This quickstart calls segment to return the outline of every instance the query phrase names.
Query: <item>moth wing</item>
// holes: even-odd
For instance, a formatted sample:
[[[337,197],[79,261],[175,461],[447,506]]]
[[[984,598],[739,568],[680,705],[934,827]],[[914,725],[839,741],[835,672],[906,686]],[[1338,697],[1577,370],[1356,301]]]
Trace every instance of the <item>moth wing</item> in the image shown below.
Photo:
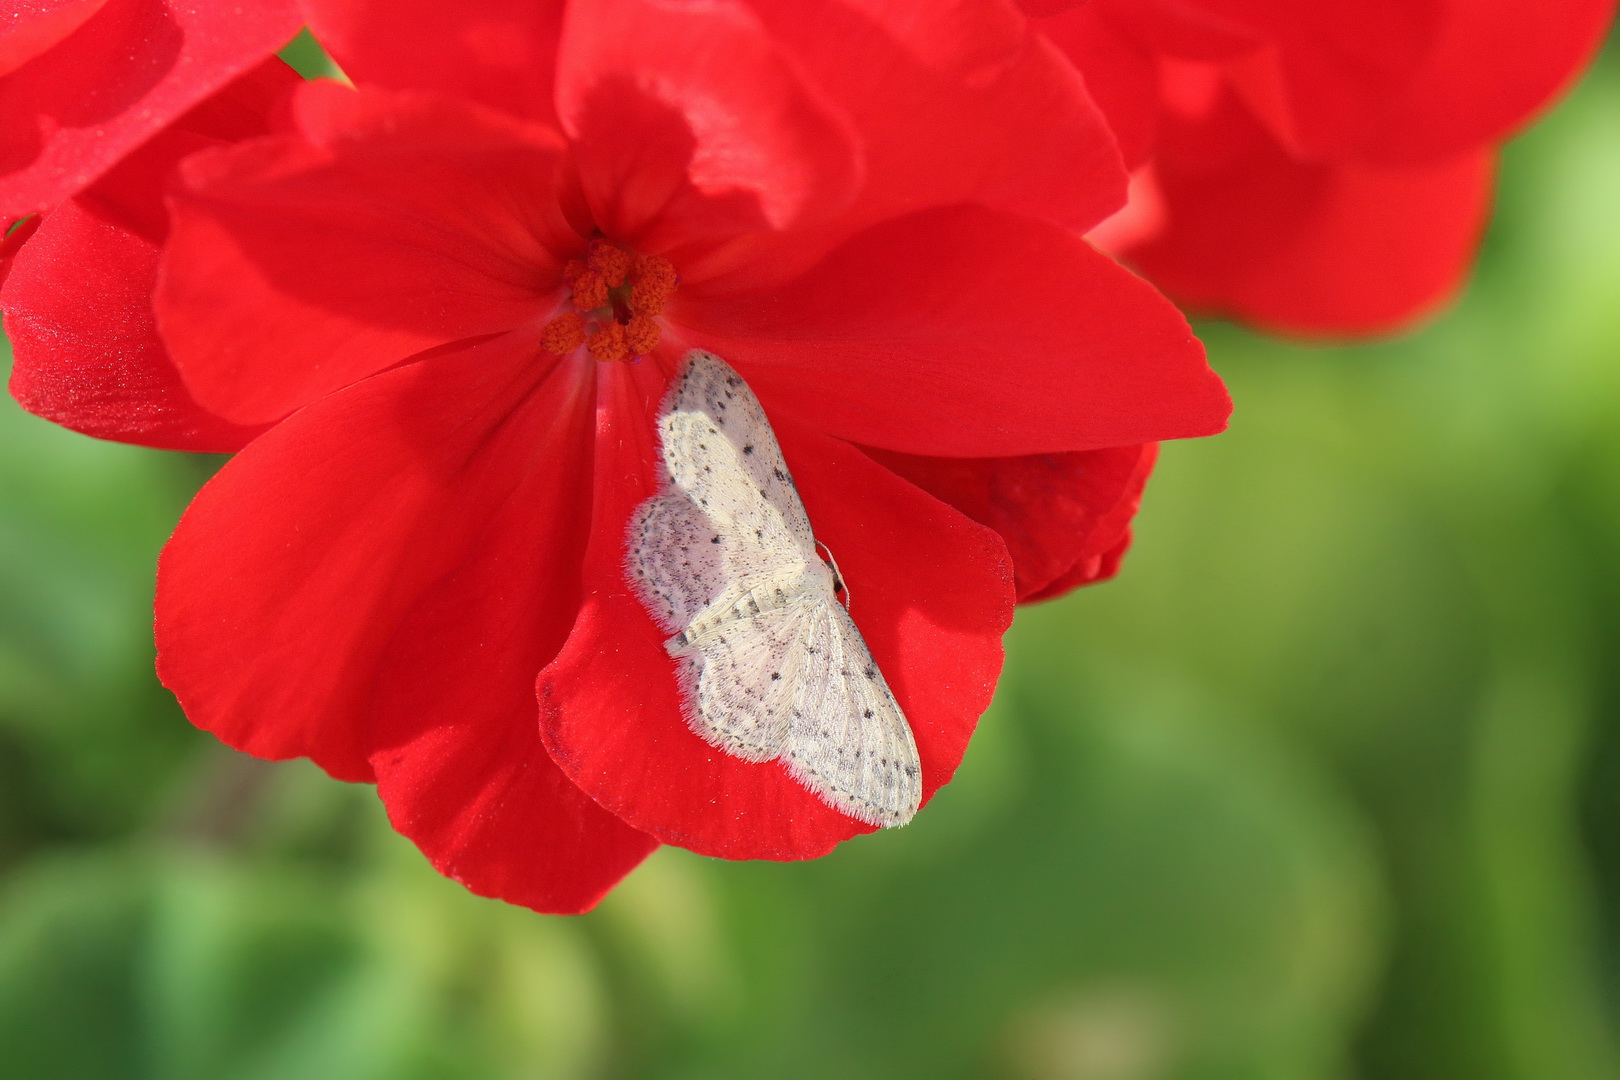
[[[828,592],[825,602],[808,609],[805,630],[789,663],[796,666],[795,692],[783,755],[790,773],[835,808],[870,824],[888,827],[906,824],[916,812],[921,802],[921,763],[911,728],[852,619]]]
[[[674,484],[692,496],[692,500],[727,528],[734,525],[742,542],[776,549],[790,544],[811,558],[815,552],[811,526],[768,418],[753,391],[723,359],[696,349],[688,353],[661,414],[660,427],[665,463]]]
[[[780,755],[786,738],[795,684],[793,662],[804,636],[805,609],[795,605],[726,624],[678,656],[689,724],[708,743],[748,761],[768,761]]]
[[[717,532],[706,516],[681,492],[667,492],[642,502],[632,517],[626,567],[629,579],[663,631],[673,634],[686,627],[698,613],[715,600],[726,588],[728,575]]]

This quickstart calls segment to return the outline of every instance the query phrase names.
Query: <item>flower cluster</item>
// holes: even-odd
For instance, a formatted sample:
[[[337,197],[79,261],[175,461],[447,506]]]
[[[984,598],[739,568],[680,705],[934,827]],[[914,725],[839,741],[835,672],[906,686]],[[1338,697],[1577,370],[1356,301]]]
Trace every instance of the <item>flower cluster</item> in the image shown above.
[[[1326,130],[1356,104],[1308,69],[1340,30],[1281,3],[1198,17],[1199,4],[1093,3],[1026,15],[1002,0],[725,0],[681,6],[655,0],[314,0],[246,5],[203,0],[36,0],[11,5],[0,33],[0,210],[10,222],[0,299],[15,354],[11,391],[28,410],[87,434],[166,448],[236,453],[192,503],[160,560],[157,611],[159,673],[195,723],[256,756],[311,758],[337,778],[376,783],[396,828],[469,889],[548,911],[585,910],[660,842],[728,858],[806,859],[871,828],[818,800],[777,764],[728,757],[689,729],[663,638],[623,575],[626,524],[660,484],[655,416],[682,354],[704,348],[731,363],[763,402],[811,519],[860,604],[851,612],[912,725],[926,799],[951,777],[994,687],[1011,609],[1114,574],[1159,441],[1220,431],[1229,403],[1183,318],[1153,287],[1082,238],[1117,233],[1132,171],[1163,205],[1162,221],[1115,247],[1187,300],[1302,328],[1377,325],[1392,311],[1349,323],[1257,301],[1266,273],[1298,279],[1291,302],[1318,286],[1296,264],[1340,256],[1293,239],[1271,270],[1257,270],[1273,233],[1341,237],[1310,216],[1349,213],[1330,199],[1283,222],[1220,216],[1281,168],[1349,175],[1386,152]],[[1583,56],[1596,29],[1543,57],[1452,155],[1500,136]],[[270,54],[306,22],[351,81],[304,81]],[[1422,87],[1447,77],[1430,55],[1391,38]],[[1421,157],[1415,120],[1385,139]],[[1189,148],[1232,139],[1216,167]],[[1198,110],[1183,107],[1196,80],[1210,84]]]

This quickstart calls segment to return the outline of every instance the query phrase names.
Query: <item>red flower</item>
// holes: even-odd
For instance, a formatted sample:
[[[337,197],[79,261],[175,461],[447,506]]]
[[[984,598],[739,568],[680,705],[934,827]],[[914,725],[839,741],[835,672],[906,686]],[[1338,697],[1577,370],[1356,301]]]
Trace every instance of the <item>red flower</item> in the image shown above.
[[[909,717],[922,755],[926,794],[948,780],[993,686],[1014,594],[1004,541],[931,491],[1006,535],[1024,593],[1048,594],[1109,570],[1157,439],[1211,433],[1223,425],[1227,401],[1181,318],[1156,293],[1075,238],[1118,204],[1123,182],[1110,137],[1070,69],[997,4],[881,3],[670,6],[633,0],[554,8],[525,3],[383,4],[322,0],[310,18],[360,88],[304,85],[285,132],[185,160],[160,277],[158,319],[187,391],[204,410],[258,436],[197,497],[163,556],[159,577],[160,672],[195,722],[255,755],[312,758],[339,778],[376,781],[393,821],[443,870],[475,890],[550,911],[586,908],[661,840],[724,857],[809,858],[870,827],[829,809],[773,763],[750,764],[711,748],[685,726],[663,637],[624,579],[625,525],[656,486],[654,414],[680,353],[706,347],[736,366],[763,399],[816,528],[855,594],[853,614]],[[1030,492],[1063,496],[1032,513]]]
[[[1096,236],[1189,307],[1236,316],[1269,328],[1308,335],[1358,334],[1393,330],[1434,310],[1453,295],[1466,275],[1488,214],[1496,149],[1573,79],[1598,46],[1614,10],[1613,0],[1363,0],[1328,6],[1282,0],[1098,0],[1081,6],[1060,0],[1023,0],[1049,35],[1083,69],[1137,173],[1131,207]]]
[[[131,151],[219,89],[261,62],[293,36],[302,22],[292,0],[256,0],[250,4],[197,0],[12,0],[0,10],[0,174],[0,224],[47,209],[86,187]]]

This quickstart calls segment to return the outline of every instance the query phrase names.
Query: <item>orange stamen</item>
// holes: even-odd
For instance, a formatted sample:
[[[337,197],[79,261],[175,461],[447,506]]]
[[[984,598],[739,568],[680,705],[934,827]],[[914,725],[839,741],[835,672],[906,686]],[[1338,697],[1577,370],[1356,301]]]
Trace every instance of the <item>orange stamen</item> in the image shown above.
[[[630,273],[632,285],[629,301],[634,313],[652,316],[661,313],[678,284],[678,277],[673,265],[668,259],[658,255],[644,255],[636,258]]]
[[[561,271],[575,310],[557,315],[542,328],[541,345],[546,351],[564,357],[584,345],[594,360],[602,362],[622,361],[648,355],[660,342],[661,328],[656,316],[663,312],[680,279],[669,259],[658,255],[638,256],[601,238],[591,239],[582,257],[568,260]]]
[[[625,327],[625,336],[627,349],[632,356],[644,356],[651,352],[660,339],[661,332],[656,320],[647,315],[638,313],[631,316]]]
[[[590,336],[586,344],[593,359],[600,362],[610,362],[630,359],[631,355],[626,339],[626,331],[624,326],[616,322],[609,322],[598,327],[595,333]]]
[[[605,277],[593,270],[587,269],[572,282],[573,300],[574,306],[581,311],[590,311],[609,305],[609,287]]]
[[[609,288],[617,288],[623,284],[632,264],[633,255],[601,239],[591,240],[586,257],[586,264],[605,279]]]
[[[555,317],[543,327],[541,335],[541,345],[547,352],[560,356],[569,355],[586,342],[586,329],[584,321],[578,313],[566,312]]]

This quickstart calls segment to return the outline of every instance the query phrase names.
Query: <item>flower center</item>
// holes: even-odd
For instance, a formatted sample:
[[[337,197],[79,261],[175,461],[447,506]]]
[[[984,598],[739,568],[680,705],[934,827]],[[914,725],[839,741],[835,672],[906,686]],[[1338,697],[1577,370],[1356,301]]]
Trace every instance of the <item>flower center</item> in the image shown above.
[[[542,330],[541,345],[548,353],[567,357],[583,344],[595,360],[604,362],[630,360],[648,354],[660,340],[661,330],[657,320],[680,281],[671,261],[659,255],[636,255],[602,239],[592,240],[583,258],[568,261],[562,274],[570,290],[572,309],[551,319]]]

